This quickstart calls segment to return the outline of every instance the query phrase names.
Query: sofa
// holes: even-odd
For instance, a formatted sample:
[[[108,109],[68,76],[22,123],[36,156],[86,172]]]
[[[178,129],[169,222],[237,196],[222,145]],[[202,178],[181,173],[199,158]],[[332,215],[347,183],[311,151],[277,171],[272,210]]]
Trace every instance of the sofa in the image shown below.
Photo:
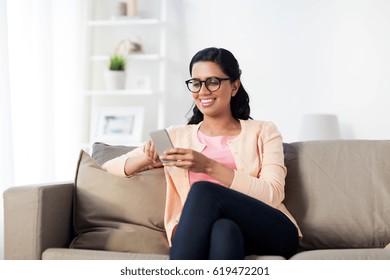
[[[101,168],[101,164],[113,157],[128,152],[132,147],[120,146],[112,146],[102,143],[94,143],[92,156],[82,150],[77,164],[75,180],[69,182],[10,187],[3,193],[4,203],[5,259],[71,259],[164,260],[168,259],[169,247],[165,236],[163,223],[165,190],[165,180],[162,168],[142,172],[130,178],[123,178],[108,173]],[[283,144],[287,171],[284,203],[296,219],[303,234],[298,251],[290,260],[354,260],[377,259],[390,260],[390,164],[390,140],[326,140],[288,143]],[[247,256],[248,259],[284,260],[282,256]]]

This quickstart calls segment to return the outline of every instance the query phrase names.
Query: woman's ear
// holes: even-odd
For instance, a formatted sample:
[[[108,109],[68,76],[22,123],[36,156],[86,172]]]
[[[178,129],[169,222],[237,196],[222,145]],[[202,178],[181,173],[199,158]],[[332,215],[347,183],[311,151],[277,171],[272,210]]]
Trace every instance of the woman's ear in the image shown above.
[[[237,93],[240,86],[240,80],[238,79],[234,81],[233,80],[232,87],[232,97],[234,97]]]

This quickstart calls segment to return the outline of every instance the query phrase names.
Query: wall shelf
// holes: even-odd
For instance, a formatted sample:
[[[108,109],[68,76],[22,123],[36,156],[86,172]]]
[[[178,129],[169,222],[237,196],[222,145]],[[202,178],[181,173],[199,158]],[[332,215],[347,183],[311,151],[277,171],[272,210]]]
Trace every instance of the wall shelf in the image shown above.
[[[139,25],[137,26],[145,25],[143,26],[152,25],[158,25],[162,23],[159,19],[113,19],[111,20],[93,20],[87,21],[87,26],[92,27],[109,27],[126,26],[130,26],[134,25],[135,26]]]
[[[84,111],[84,147],[91,147],[92,143],[101,141],[102,120],[99,114],[106,109],[110,109],[110,118],[114,118],[114,124],[107,118],[107,125],[119,125],[125,120],[127,126],[133,120],[129,115],[132,109],[143,108],[142,132],[137,134],[143,137],[139,139],[128,138],[130,142],[124,143],[112,140],[112,144],[137,145],[148,138],[149,131],[165,127],[166,40],[166,0],[137,0],[139,15],[133,17],[113,15],[117,8],[117,2],[109,0],[87,0],[85,6],[85,72]],[[108,70],[107,66],[111,55],[114,54],[119,42],[136,38],[142,47],[142,52],[129,53],[126,57],[127,63],[125,89],[107,90],[105,82],[105,74]],[[112,139],[116,137],[107,137],[104,139]],[[128,111],[123,112],[123,108]]]
[[[135,54],[131,54],[127,56],[127,59],[130,60],[156,60],[165,59],[159,54],[150,54],[142,53],[139,53]],[[108,61],[109,59],[109,55],[94,55],[89,58],[93,61]]]
[[[108,97],[113,96],[111,97],[119,96],[123,96],[142,95],[151,95],[155,93],[153,90],[149,89],[141,90],[143,89],[128,89],[124,90],[88,90],[84,93],[88,96],[106,96]]]

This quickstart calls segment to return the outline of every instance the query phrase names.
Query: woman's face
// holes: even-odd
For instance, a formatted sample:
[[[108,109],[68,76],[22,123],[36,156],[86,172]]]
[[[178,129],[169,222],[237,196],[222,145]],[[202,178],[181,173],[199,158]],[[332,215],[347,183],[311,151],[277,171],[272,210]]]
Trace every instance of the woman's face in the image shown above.
[[[225,80],[220,82],[220,87],[217,91],[211,92],[206,88],[205,83],[202,83],[201,90],[197,93],[192,93],[192,96],[198,109],[202,112],[205,117],[220,117],[224,115],[228,115],[231,116],[230,103],[231,98],[236,94],[240,83],[239,80],[232,82],[229,80]],[[224,74],[219,65],[213,62],[198,62],[193,65],[192,70],[192,78],[195,78],[204,81],[208,78],[212,77],[223,78],[230,78],[225,74]]]

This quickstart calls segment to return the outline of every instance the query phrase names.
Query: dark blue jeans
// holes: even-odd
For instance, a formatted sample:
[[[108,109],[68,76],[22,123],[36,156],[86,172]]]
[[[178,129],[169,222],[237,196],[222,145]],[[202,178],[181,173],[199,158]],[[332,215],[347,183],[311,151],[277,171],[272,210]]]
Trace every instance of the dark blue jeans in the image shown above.
[[[186,200],[176,232],[173,238],[170,253],[170,259],[244,259],[246,255],[279,255],[288,258],[295,254],[298,248],[298,231],[292,222],[280,211],[258,200],[241,193],[213,183],[203,181],[193,184]]]

